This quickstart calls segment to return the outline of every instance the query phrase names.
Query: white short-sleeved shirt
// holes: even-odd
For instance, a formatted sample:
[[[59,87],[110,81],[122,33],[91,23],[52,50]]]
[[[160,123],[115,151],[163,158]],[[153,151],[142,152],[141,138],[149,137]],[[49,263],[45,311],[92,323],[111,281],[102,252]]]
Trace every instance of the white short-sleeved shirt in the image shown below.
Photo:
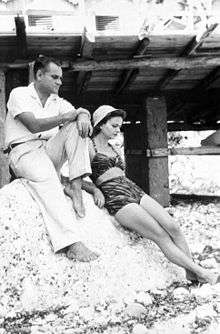
[[[25,87],[17,87],[11,91],[7,105],[8,111],[6,118],[5,129],[5,141],[6,147],[13,143],[20,142],[24,142],[40,138],[50,138],[56,134],[58,130],[58,127],[39,133],[31,133],[27,128],[16,116],[24,112],[30,112],[34,114],[36,118],[44,118],[56,116],[70,111],[75,110],[74,106],[70,103],[64,99],[55,94],[51,94],[43,107],[33,83],[32,82],[29,86]]]

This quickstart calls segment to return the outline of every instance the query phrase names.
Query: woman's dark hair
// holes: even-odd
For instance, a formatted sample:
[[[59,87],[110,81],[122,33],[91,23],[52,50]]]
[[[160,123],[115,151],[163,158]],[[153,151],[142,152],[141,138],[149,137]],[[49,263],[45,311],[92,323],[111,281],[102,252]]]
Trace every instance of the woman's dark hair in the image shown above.
[[[45,71],[45,73],[47,69],[49,64],[51,63],[55,63],[57,66],[61,66],[60,62],[54,58],[53,57],[49,57],[41,55],[39,55],[36,59],[34,63],[33,69],[34,77],[35,78],[36,78],[36,74],[39,69]]]
[[[118,110],[115,110],[110,113],[105,117],[95,126],[93,130],[93,135],[91,136],[95,137],[100,131],[101,130],[100,127],[101,126],[106,123],[109,122],[107,121],[114,117],[122,117],[123,121],[125,119],[127,115],[125,111],[121,109],[116,109]]]

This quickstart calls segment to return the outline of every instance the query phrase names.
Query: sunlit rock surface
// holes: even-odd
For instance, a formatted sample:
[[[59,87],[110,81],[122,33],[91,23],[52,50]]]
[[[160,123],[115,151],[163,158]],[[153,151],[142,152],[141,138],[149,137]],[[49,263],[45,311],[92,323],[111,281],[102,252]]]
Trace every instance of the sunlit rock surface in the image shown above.
[[[78,306],[86,307],[105,301],[123,301],[128,295],[131,300],[135,298],[137,292],[164,287],[171,284],[175,280],[184,280],[183,270],[169,263],[154,244],[118,227],[113,218],[110,218],[106,211],[98,209],[94,204],[92,197],[84,192],[84,198],[86,209],[86,218],[78,220],[78,228],[86,245],[100,254],[99,260],[88,263],[82,263],[70,261],[62,254],[57,255],[53,254],[46,231],[43,219],[38,206],[31,196],[24,180],[17,180],[0,190],[0,283],[0,315],[2,316],[24,311],[39,310],[65,305],[69,305],[76,302]],[[70,207],[72,201],[68,200]]]

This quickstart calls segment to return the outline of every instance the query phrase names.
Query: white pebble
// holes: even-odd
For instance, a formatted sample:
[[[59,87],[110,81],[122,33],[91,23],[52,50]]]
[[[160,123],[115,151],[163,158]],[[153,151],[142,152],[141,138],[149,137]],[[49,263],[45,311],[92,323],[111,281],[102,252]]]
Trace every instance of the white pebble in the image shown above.
[[[176,288],[173,292],[173,294],[174,298],[182,300],[183,299],[187,296],[189,295],[189,291],[185,288],[181,287]]]
[[[144,325],[140,324],[136,324],[133,328],[132,334],[147,334],[147,329]]]
[[[211,296],[214,292],[214,291],[211,286],[210,284],[205,284],[200,287],[198,288],[193,288],[191,289],[191,293],[197,297],[203,298],[207,298]]]
[[[147,293],[141,292],[137,294],[136,298],[137,302],[142,303],[146,306],[151,305],[153,302],[152,298],[149,293]]]
[[[128,315],[130,317],[135,318],[139,318],[143,315],[146,314],[146,308],[140,304],[138,303],[133,303],[127,306],[125,311],[126,315]]]
[[[200,262],[201,266],[206,267],[204,268],[209,268],[211,269],[216,268],[217,264],[216,260],[214,259],[216,258],[208,258],[210,259],[206,259]]]

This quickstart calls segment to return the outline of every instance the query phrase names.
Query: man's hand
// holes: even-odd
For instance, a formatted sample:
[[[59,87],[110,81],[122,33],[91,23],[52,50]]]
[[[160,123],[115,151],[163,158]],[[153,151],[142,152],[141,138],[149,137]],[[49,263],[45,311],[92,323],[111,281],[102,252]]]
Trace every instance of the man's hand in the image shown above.
[[[100,208],[102,208],[103,207],[105,203],[105,199],[103,193],[97,188],[95,188],[93,193],[94,203]]]
[[[92,127],[89,117],[86,113],[80,113],[78,116],[77,121],[77,125],[79,133],[79,135],[83,138],[84,138],[91,135],[93,130]]]

